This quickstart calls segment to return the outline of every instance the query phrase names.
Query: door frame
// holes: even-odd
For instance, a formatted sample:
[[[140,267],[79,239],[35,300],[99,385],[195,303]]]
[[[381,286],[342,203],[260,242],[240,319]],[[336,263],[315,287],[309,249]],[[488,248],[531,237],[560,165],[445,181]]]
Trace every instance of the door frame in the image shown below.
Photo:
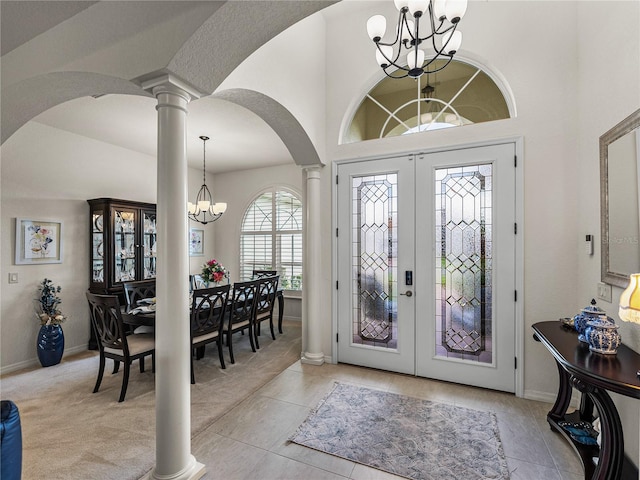
[[[518,227],[515,239],[515,287],[518,294],[515,304],[515,336],[514,343],[517,366],[515,373],[515,396],[524,397],[524,372],[525,368],[524,355],[524,235],[525,231],[524,216],[524,136],[516,136],[492,140],[455,144],[427,149],[398,152],[390,152],[386,154],[348,159],[340,159],[332,162],[331,176],[332,192],[332,233],[337,231],[338,191],[335,179],[339,165],[347,163],[365,162],[399,156],[427,154],[479,147],[483,147],[508,143],[514,144],[517,161],[517,168],[515,168],[515,186],[516,190],[515,207],[516,222]],[[332,305],[331,348],[331,363],[336,364],[338,360],[337,336],[338,328],[338,296],[337,292],[338,272],[337,256],[338,250],[338,240],[335,232],[332,237]]]

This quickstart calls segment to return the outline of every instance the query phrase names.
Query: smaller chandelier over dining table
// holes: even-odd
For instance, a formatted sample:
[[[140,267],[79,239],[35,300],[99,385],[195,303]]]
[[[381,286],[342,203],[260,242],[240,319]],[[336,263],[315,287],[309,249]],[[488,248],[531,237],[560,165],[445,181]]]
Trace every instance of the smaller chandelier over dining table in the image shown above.
[[[367,33],[376,45],[376,59],[388,77],[395,78],[417,78],[426,73],[435,73],[446,67],[460,48],[463,34],[456,28],[467,10],[467,0],[394,0],[395,6],[400,11],[394,41],[386,43],[382,41],[386,31],[386,18],[382,15],[373,15],[367,22]],[[436,63],[437,59],[443,61]]]
[[[206,184],[206,142],[210,138],[206,136],[199,137],[203,142],[203,183],[197,194],[195,202],[188,202],[188,218],[202,224],[206,224],[215,221],[221,217],[227,208],[227,204],[221,202],[215,203],[209,189]]]

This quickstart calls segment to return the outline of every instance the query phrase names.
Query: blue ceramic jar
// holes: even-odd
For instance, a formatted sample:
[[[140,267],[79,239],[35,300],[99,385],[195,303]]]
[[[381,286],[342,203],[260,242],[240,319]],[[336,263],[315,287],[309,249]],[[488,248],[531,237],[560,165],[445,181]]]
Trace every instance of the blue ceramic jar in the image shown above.
[[[597,306],[595,299],[591,299],[591,305],[590,305],[582,309],[580,313],[574,316],[574,327],[578,334],[578,338],[581,342],[588,343],[588,341],[585,335],[585,330],[587,326],[587,322],[596,319],[605,312]]]
[[[594,352],[605,354],[615,354],[621,342],[621,338],[618,332],[618,327],[607,315],[602,315],[597,318],[589,321],[588,320],[585,335],[589,344],[589,349]]]

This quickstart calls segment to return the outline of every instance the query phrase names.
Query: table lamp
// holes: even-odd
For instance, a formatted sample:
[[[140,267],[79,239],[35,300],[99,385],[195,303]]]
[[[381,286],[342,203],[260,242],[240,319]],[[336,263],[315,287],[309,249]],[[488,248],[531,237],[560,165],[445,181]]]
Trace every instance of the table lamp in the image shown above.
[[[640,324],[640,274],[630,274],[630,281],[628,286],[621,294],[619,302],[619,316],[621,320]],[[636,372],[640,378],[640,370]]]

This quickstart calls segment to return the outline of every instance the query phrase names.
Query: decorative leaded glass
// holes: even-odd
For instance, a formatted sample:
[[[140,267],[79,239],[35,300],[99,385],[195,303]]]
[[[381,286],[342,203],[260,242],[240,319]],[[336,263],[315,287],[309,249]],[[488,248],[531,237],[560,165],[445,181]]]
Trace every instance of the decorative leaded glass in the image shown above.
[[[492,164],[483,164],[461,167],[437,169],[435,190],[436,202],[436,250],[436,355],[486,363],[492,363],[492,228],[491,219],[492,197]]]
[[[397,281],[396,251],[397,247],[397,173],[357,177],[352,178],[353,253],[352,257],[353,283],[353,343],[384,348],[397,348],[397,308],[396,303]]]

